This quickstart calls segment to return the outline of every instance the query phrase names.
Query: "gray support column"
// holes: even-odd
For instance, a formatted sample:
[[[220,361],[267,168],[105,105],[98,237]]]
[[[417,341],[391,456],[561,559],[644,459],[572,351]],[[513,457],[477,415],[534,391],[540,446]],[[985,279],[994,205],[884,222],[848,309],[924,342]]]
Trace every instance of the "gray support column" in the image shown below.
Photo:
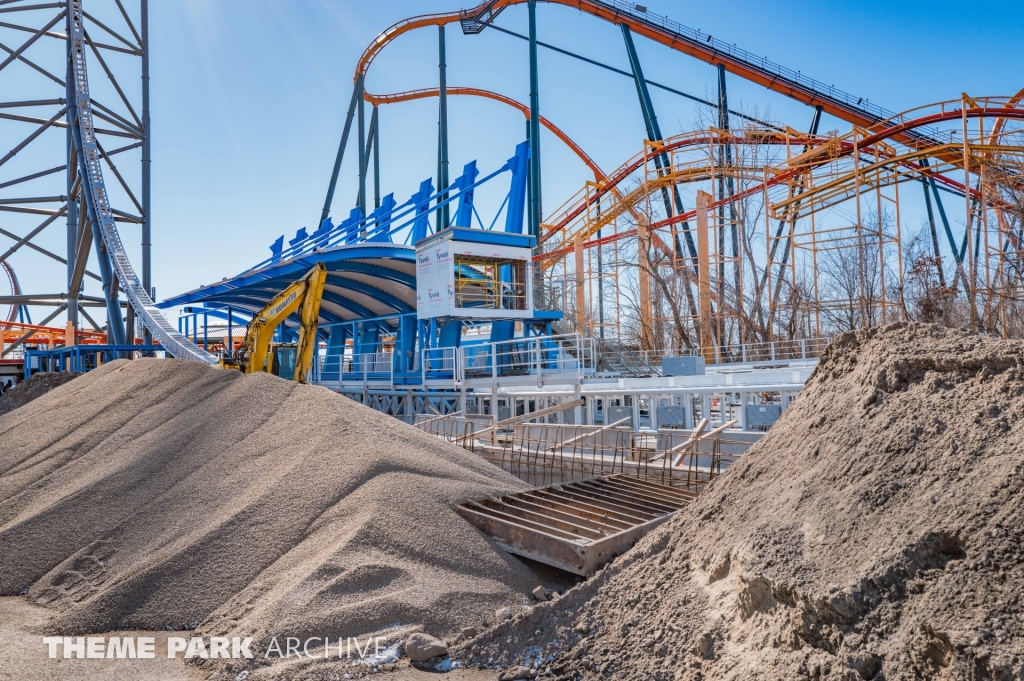
[[[922,183],[927,210],[927,214],[934,253],[936,260],[936,269],[940,285],[945,288],[945,283],[944,274],[941,262],[941,255],[937,233],[936,226],[928,182],[927,180],[922,179]]]
[[[446,81],[446,62],[445,25],[440,25],[438,37],[439,61],[439,124],[438,167],[438,190],[441,191],[447,188],[449,183],[447,96]],[[436,213],[436,231],[443,229],[450,223],[449,205],[445,204]],[[438,204],[447,199],[447,194],[443,192],[438,198]]]
[[[717,66],[718,79],[719,129],[730,132],[729,112],[727,96],[726,73],[724,66],[720,62]],[[731,223],[730,232],[733,257],[737,259],[734,265],[734,283],[737,291],[740,291],[740,260],[737,219],[735,205],[730,203],[728,207]],[[735,194],[734,178],[730,175],[720,179],[720,198],[727,195],[731,197]],[[720,147],[720,168],[732,167],[733,163],[731,144],[725,144]],[[742,316],[742,296],[738,296],[737,301],[738,308]],[[720,277],[724,283],[724,261]],[[720,214],[724,213],[725,207],[719,207]]]
[[[378,107],[375,105],[372,112],[373,130],[372,148],[373,154],[374,178],[374,203],[375,209],[380,207],[381,203],[380,184],[379,150],[380,142],[380,138],[378,114]]]
[[[357,152],[358,150],[358,161],[357,166],[359,171],[357,204],[360,208],[364,217],[366,216],[366,165],[365,152],[366,138],[365,115],[365,101],[361,91],[357,105],[358,137]]]
[[[152,290],[151,233],[151,121],[150,116],[148,14],[148,0],[140,0],[140,35],[142,46],[142,123],[143,131],[141,168],[142,238],[142,285],[147,292]],[[152,335],[149,329],[144,327],[143,332],[144,344],[152,344]]]
[[[350,133],[357,103],[362,100],[363,90],[363,75],[359,75],[356,80],[345,121],[340,142],[320,219],[317,226],[329,217],[334,194],[345,150]]]
[[[530,139],[532,155],[530,165],[530,183],[532,190],[530,198],[529,225],[529,233],[534,236],[539,236],[539,226],[542,219],[541,175],[541,160],[539,112],[539,78],[537,58],[536,13],[536,0],[529,0],[528,5],[529,37],[530,93]]]
[[[78,290],[70,290],[75,270],[78,234],[78,202],[72,195],[75,174],[72,169],[77,167],[76,154],[71,126],[73,124],[70,108],[66,117],[68,123],[66,139],[67,155],[67,171],[66,238],[68,294],[67,321],[72,327],[72,332],[78,328]],[[66,93],[65,97],[70,102],[74,96],[70,55],[71,45],[69,36],[67,43]],[[71,36],[71,14],[69,11],[66,18],[66,34]],[[69,345],[74,344],[74,337],[65,341]]]

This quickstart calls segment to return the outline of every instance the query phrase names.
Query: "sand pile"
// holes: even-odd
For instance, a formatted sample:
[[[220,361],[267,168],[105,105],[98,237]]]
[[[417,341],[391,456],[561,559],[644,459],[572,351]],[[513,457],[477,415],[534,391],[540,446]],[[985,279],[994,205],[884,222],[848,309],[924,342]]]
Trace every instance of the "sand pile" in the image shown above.
[[[1023,679],[1024,668],[1024,344],[929,326],[895,325],[883,329],[847,334],[834,341],[798,400],[764,438],[695,503],[595,577],[560,599],[469,641],[460,653],[469,660],[506,666],[543,658],[541,678],[576,679],[795,680]]]
[[[65,635],[115,630],[196,628],[207,635],[353,637],[383,630],[422,629],[440,637],[480,621],[500,607],[522,608],[539,577],[522,562],[500,551],[451,509],[469,498],[520,491],[526,485],[471,454],[326,390],[264,375],[246,375],[176,360],[145,360],[112,362],[0,418],[0,595],[22,594],[59,612],[54,627]]]
[[[25,380],[0,395],[0,416],[21,407],[35,399],[81,375],[81,372],[49,372],[41,373],[37,372]]]

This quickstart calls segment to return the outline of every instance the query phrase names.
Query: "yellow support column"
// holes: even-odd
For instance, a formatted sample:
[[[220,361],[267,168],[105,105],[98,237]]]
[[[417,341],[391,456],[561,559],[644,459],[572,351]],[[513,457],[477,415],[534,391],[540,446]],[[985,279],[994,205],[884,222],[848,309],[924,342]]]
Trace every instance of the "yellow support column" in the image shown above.
[[[649,252],[651,239],[649,229],[646,223],[641,221],[638,225],[638,240],[639,270],[638,274],[641,333],[641,349],[648,350],[653,349],[653,314],[651,296],[651,285]]]
[[[707,361],[712,363],[714,354],[713,346],[711,304],[710,279],[709,233],[708,220],[708,206],[711,196],[706,192],[698,191],[696,202],[697,236],[698,272],[699,328],[701,349]]]
[[[586,312],[585,293],[584,270],[584,258],[583,237],[581,233],[577,233],[574,240],[575,258],[576,306],[576,331],[582,334],[586,334]]]

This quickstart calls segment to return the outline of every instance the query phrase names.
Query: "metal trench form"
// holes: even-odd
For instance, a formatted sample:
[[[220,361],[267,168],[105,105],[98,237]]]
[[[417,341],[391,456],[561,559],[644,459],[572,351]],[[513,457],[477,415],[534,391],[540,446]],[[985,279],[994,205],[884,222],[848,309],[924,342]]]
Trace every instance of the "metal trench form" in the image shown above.
[[[535,489],[493,499],[470,501],[456,507],[459,514],[491,537],[506,551],[586,577],[613,558],[629,549],[644,535],[669,519],[679,510],[697,498],[697,492],[667,487],[620,474]]]

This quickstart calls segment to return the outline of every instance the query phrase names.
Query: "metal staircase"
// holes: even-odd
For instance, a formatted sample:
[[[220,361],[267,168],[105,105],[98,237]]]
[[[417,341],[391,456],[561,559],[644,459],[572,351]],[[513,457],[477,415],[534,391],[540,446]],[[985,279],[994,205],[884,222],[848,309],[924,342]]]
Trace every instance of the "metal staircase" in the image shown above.
[[[644,359],[641,353],[630,348],[622,342],[604,339],[596,339],[599,357],[598,370],[603,371],[618,373],[625,377],[639,377],[662,376],[661,366],[652,364]]]
[[[494,8],[500,0],[491,0],[472,10],[473,14],[469,14],[468,11],[461,16],[460,23],[463,33],[467,35],[475,35],[480,33],[504,10],[504,5]]]

